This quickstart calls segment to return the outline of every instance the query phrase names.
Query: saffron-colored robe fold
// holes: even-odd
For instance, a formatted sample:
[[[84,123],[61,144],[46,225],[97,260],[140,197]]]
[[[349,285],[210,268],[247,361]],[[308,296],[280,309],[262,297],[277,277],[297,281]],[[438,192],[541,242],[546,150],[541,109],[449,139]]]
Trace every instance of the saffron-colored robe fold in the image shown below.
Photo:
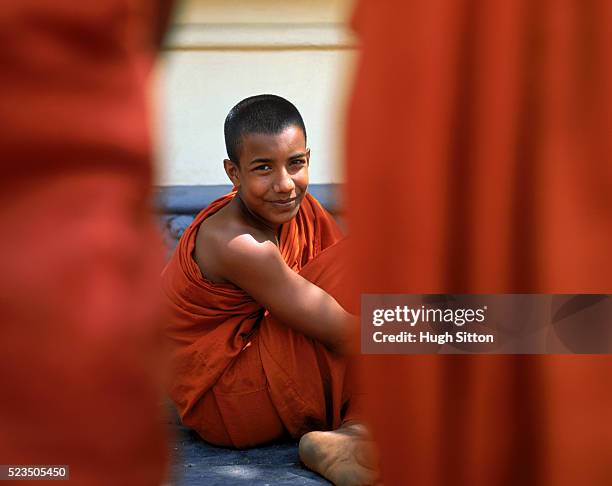
[[[203,277],[193,257],[196,235],[202,221],[220,209],[235,196],[231,193],[214,202],[197,216],[185,232],[163,274],[163,287],[171,308],[171,318],[166,331],[172,345],[174,379],[169,391],[184,424],[194,429],[206,440],[214,444],[239,447],[249,447],[279,438],[287,432],[295,438],[310,430],[337,427],[345,417],[343,408],[347,406],[349,393],[345,383],[345,360],[329,352],[324,346],[278,322],[244,291],[234,285],[212,283]],[[335,245],[341,238],[341,232],[332,218],[311,195],[306,195],[296,218],[282,226],[279,242],[279,249],[287,265],[332,294],[339,293],[340,273],[344,270],[341,263],[342,243]]]
[[[610,293],[612,289],[612,170],[612,56],[612,2],[555,1],[358,1],[353,24],[359,36],[360,56],[347,118],[347,222],[355,245],[349,285],[354,283],[357,293]],[[612,484],[612,356],[563,356],[369,356],[363,377],[368,394],[367,417],[380,448],[382,477],[384,485],[438,486],[487,485],[604,486]]]
[[[161,310],[158,274],[163,261],[161,243],[150,209],[152,171],[147,98],[150,72],[172,1],[110,0],[100,2],[37,0],[3,0],[0,20],[4,41],[0,45],[0,152],[3,158],[0,182],[0,335],[0,457],[3,464],[28,465],[69,465],[70,486],[148,486],[164,482],[167,469],[166,432],[160,412],[163,362],[160,345]]]

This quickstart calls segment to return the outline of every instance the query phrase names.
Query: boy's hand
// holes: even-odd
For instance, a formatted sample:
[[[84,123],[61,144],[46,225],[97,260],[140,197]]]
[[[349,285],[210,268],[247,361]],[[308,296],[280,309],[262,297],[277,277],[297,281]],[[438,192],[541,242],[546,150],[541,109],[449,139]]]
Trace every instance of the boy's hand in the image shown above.
[[[328,347],[332,351],[343,356],[351,356],[360,354],[360,320],[358,316],[347,313],[345,319],[344,329],[340,332],[336,343]]]

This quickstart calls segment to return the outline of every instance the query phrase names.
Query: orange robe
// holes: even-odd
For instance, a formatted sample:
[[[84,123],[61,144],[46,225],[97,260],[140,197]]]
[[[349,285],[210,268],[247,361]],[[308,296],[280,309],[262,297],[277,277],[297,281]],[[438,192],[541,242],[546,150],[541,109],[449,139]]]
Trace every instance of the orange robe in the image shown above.
[[[0,19],[5,42],[0,43],[0,151],[3,165],[0,180],[0,422],[0,457],[3,464],[70,466],[70,485],[150,485],[163,483],[167,462],[165,431],[161,418],[160,301],[157,275],[163,263],[160,239],[149,207],[152,173],[147,111],[147,85],[149,71],[156,55],[162,24],[158,10],[161,5],[142,0],[97,2],[38,0],[3,1]]]
[[[258,445],[281,437],[287,432],[295,439],[309,430],[335,428],[345,419],[350,389],[345,382],[345,360],[334,355],[321,345],[278,322],[244,291],[230,284],[216,284],[205,280],[192,256],[197,232],[201,222],[229,202],[236,193],[232,193],[217,200],[199,214],[185,232],[163,274],[163,284],[172,313],[167,332],[173,344],[174,377],[170,392],[184,424],[194,429],[206,440],[214,444],[241,448]],[[339,257],[342,252],[341,233],[331,217],[312,196],[307,195],[296,217],[282,227],[279,244],[282,256],[289,267],[338,297],[344,268]]]
[[[445,1],[361,0],[355,18],[361,52],[348,120],[347,170],[349,230],[355,244],[351,280],[361,293],[610,293],[612,289],[612,89],[612,2],[569,0],[546,2],[526,0]],[[596,356],[391,356],[370,358],[365,374],[370,406],[368,415],[380,444],[384,484],[424,486],[460,485],[612,485],[612,356]]]

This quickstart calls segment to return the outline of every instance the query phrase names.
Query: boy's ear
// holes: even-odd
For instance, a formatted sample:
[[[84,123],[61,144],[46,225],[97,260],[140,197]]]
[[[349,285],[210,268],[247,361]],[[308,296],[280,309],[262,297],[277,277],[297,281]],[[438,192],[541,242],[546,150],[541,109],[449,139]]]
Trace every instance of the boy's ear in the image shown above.
[[[310,153],[310,148],[307,148],[306,151],[306,159],[307,165],[309,165],[310,155],[311,151]]]
[[[224,168],[227,175],[235,187],[239,187],[240,185],[239,169],[236,164],[232,161],[228,159],[224,159],[223,164],[224,162]]]

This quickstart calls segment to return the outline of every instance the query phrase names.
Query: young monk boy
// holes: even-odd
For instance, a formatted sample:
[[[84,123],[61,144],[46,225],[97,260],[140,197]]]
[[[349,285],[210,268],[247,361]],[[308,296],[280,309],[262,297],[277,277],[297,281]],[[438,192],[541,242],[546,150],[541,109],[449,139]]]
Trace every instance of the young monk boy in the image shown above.
[[[224,124],[228,159],[224,160],[225,170],[236,190],[214,202],[197,216],[185,233],[164,273],[164,287],[173,312],[168,332],[174,344],[175,379],[170,391],[184,424],[196,430],[208,443],[244,448],[272,441],[288,434],[300,440],[299,454],[303,463],[337,484],[369,484],[375,481],[375,471],[367,452],[369,445],[363,425],[356,421],[356,395],[346,374],[346,353],[350,345],[350,328],[355,321],[329,292],[340,294],[342,235],[332,218],[307,191],[310,153],[306,146],[306,131],[300,114],[290,102],[278,96],[262,95],[245,99],[232,108]]]

